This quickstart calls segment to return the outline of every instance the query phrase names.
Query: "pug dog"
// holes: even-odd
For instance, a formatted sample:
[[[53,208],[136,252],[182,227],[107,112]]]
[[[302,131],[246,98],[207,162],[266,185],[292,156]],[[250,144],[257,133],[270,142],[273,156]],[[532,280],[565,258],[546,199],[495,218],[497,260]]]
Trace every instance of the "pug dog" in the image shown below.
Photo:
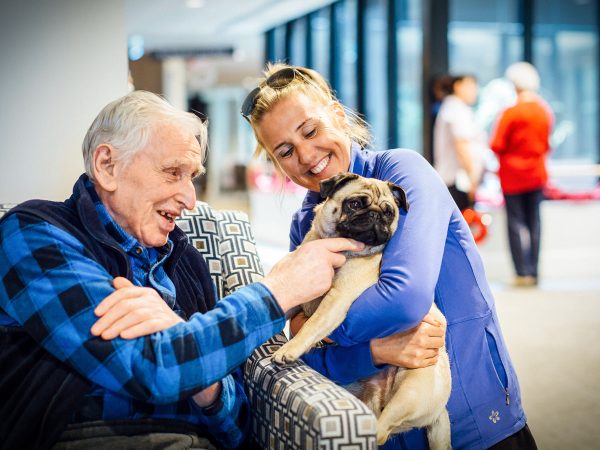
[[[303,354],[328,335],[343,322],[351,305],[360,294],[378,280],[383,249],[397,228],[400,208],[408,211],[409,207],[404,190],[399,186],[392,183],[363,177],[349,173],[342,173],[320,182],[320,193],[325,200],[315,207],[315,214],[312,225],[303,242],[322,238],[345,237],[364,242],[365,248],[359,252],[347,252],[347,262],[336,272],[330,290],[323,296],[303,305],[303,311],[309,318],[296,335],[273,354],[273,361],[281,365],[293,363]],[[403,432],[416,427],[425,427],[431,450],[451,450],[450,423],[446,407],[451,388],[450,368],[447,352],[442,347],[436,365],[419,369],[407,369],[391,366],[373,376],[344,387],[372,409],[378,419],[377,426],[377,441],[380,445],[386,442],[390,434]],[[431,311],[442,321],[446,321],[434,303]]]

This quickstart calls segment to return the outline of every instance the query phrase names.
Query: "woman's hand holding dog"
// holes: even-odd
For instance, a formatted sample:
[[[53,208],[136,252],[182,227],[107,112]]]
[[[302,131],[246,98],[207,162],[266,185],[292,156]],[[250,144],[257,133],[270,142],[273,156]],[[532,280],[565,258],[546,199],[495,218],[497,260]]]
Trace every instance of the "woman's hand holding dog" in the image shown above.
[[[394,334],[383,338],[371,340],[371,351],[374,365],[388,364],[406,368],[421,368],[433,365],[437,362],[439,349],[445,345],[446,322],[442,316],[428,313],[420,324],[411,330]]]

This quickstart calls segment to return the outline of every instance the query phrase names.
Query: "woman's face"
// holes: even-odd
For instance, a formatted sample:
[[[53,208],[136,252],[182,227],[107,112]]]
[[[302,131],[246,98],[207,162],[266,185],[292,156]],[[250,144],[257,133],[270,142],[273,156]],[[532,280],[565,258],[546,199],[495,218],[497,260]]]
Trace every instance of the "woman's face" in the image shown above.
[[[346,134],[346,117],[342,106],[334,103],[326,105],[300,92],[280,100],[263,118],[256,128],[257,135],[269,154],[273,158],[292,181],[312,191],[318,192],[320,181],[349,169],[351,140]]]
[[[477,81],[471,77],[466,77],[461,80],[456,82],[454,86],[454,93],[468,105],[473,105],[477,101],[478,89]]]

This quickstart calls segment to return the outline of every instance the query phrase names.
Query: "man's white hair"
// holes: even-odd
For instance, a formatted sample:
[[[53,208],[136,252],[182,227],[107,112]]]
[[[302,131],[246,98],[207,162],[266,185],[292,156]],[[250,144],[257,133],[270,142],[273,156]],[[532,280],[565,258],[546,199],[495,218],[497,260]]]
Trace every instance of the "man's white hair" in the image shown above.
[[[193,113],[185,112],[174,107],[158,95],[144,91],[134,91],[105,106],[94,120],[87,132],[82,145],[83,156],[86,174],[93,180],[93,153],[99,145],[108,144],[119,151],[119,158],[127,164],[138,151],[146,147],[155,130],[166,123],[175,125],[197,137],[200,147],[201,161],[204,162],[207,146],[207,125]],[[200,172],[204,172],[203,165]]]
[[[518,62],[509,66],[505,72],[505,76],[509,81],[513,83],[517,90],[537,92],[540,87],[540,78],[538,73],[534,66],[527,62]]]

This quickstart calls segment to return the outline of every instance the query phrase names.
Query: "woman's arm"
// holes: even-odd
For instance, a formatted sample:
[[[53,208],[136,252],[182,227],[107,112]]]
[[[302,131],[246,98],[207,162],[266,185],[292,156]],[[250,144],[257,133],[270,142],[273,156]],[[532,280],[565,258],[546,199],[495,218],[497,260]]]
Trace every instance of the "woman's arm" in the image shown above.
[[[428,313],[417,327],[405,332],[398,333],[379,339],[374,339],[369,342],[345,347],[333,345],[314,349],[304,356],[303,360],[320,373],[340,384],[347,384],[372,375],[388,365],[392,365],[408,368],[422,368],[435,364],[438,358],[439,350],[445,343],[446,322],[442,315],[438,316],[432,313]],[[290,320],[290,330],[293,336],[297,333],[307,319],[301,311]]]

